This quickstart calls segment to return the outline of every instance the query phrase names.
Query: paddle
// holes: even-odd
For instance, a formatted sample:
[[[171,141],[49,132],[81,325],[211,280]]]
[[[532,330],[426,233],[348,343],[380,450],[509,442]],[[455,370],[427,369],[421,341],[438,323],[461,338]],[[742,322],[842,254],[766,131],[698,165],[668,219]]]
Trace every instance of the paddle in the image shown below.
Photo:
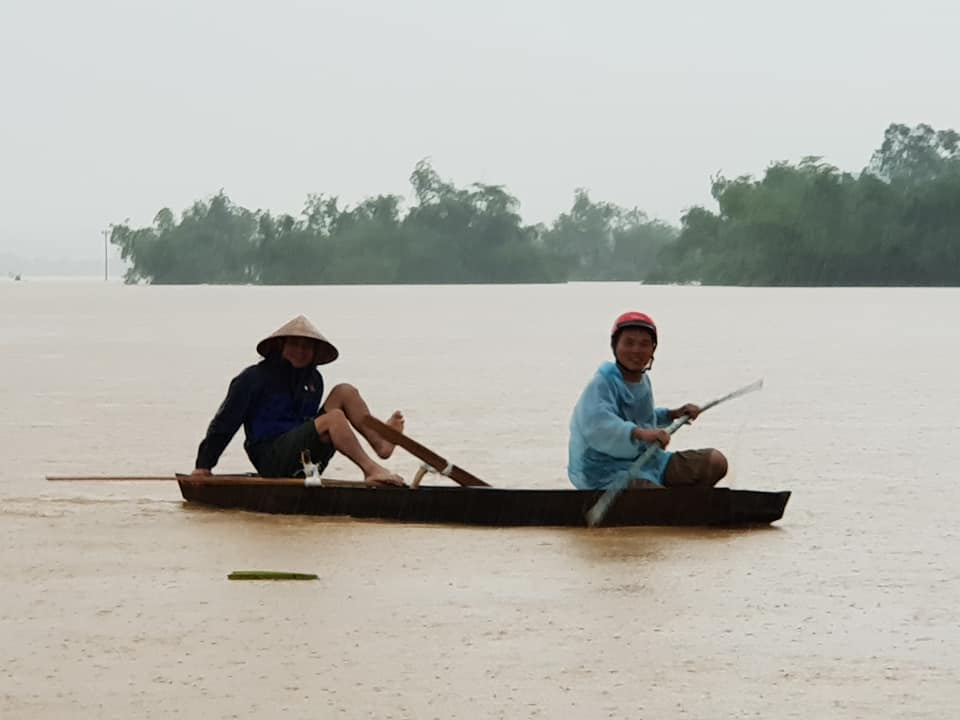
[[[586,512],[586,521],[589,527],[593,527],[602,522],[620,493],[628,487],[632,477],[605,490],[596,503]],[[761,389],[763,385],[763,379],[759,379],[753,383],[707,403],[701,407],[701,413],[726,401]],[[650,460],[659,448],[659,444],[652,444],[638,459],[633,465],[640,467]],[[667,433],[671,435],[691,420],[689,416],[684,415],[678,418],[665,429]]]
[[[117,482],[170,481],[174,480],[192,483],[211,485],[233,485],[242,484],[276,486],[307,486],[312,484],[305,482],[305,478],[284,478],[264,477],[257,475],[219,475],[197,476],[179,473],[173,476],[46,476],[47,480],[53,482]],[[360,481],[339,480],[328,478],[322,478],[319,485],[325,487],[376,487]]]
[[[363,423],[389,441],[403,448],[441,474],[449,477],[462,486],[479,487],[489,487],[489,484],[456,465],[449,463],[446,459],[395,429],[372,416],[368,415],[363,421]]]

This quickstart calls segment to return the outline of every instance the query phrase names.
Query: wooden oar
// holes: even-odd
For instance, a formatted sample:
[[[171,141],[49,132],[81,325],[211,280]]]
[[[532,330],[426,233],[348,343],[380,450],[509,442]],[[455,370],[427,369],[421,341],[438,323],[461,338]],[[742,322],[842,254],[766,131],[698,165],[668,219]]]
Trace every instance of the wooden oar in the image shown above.
[[[477,487],[489,487],[489,484],[456,465],[450,463],[443,457],[392,427],[369,415],[363,421],[365,425],[373,430],[390,442],[403,448],[441,474],[449,477],[462,486]]]
[[[100,482],[104,481],[115,482],[163,481],[169,482],[178,479],[173,475],[167,476],[46,476],[46,481],[57,482]]]
[[[602,522],[611,507],[622,491],[628,487],[633,478],[629,478],[625,481],[617,484],[605,490],[596,503],[586,512],[586,521],[589,527],[593,527]],[[705,404],[700,409],[701,414],[705,411],[723,402],[761,389],[763,385],[763,378],[750,384]],[[652,458],[660,447],[658,443],[654,443],[633,463],[634,467],[641,467]],[[683,426],[691,422],[689,416],[684,415],[677,419],[664,430],[671,435]]]
[[[226,475],[194,476],[187,474],[177,474],[170,476],[47,476],[46,480],[56,482],[111,482],[174,481],[195,482],[200,484],[229,485],[244,484],[274,486],[306,486],[304,478],[281,478],[263,477],[255,475]],[[322,478],[319,486],[326,487],[375,487],[360,481],[352,481]]]

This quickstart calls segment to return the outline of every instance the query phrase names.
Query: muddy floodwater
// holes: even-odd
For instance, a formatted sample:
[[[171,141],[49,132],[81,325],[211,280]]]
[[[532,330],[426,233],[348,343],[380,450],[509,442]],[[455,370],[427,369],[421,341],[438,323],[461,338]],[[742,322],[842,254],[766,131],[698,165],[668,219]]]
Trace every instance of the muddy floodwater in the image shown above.
[[[285,287],[169,287],[29,280],[0,283],[0,718],[148,718],[949,718],[960,708],[960,414],[960,339],[955,320],[960,291],[949,289],[766,289],[644,286],[630,283],[535,286]],[[794,492],[783,519],[769,528],[497,529],[264,515],[186,505],[174,482],[49,483],[46,475],[166,475],[191,470],[199,442],[233,375],[256,360],[255,343],[295,314],[304,313],[340,348],[340,360],[322,368],[328,388],[341,381],[358,385],[377,415],[404,410],[408,434],[497,487],[566,488],[567,422],[580,390],[609,352],[609,324],[627,308],[650,312],[661,328],[652,379],[658,404],[702,403],[763,377],[764,391],[720,405],[674,436],[672,448],[718,446],[731,460],[730,487]],[[317,573],[314,582],[234,582],[227,573],[245,568]],[[216,471],[249,471],[240,431]],[[419,462],[400,448],[385,464],[411,479]],[[337,457],[326,475],[359,480],[357,469]]]

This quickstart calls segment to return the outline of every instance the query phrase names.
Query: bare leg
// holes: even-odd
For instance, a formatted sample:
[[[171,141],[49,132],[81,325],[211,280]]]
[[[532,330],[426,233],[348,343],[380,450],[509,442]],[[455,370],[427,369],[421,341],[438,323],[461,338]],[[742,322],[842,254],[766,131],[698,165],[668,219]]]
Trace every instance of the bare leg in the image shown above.
[[[392,472],[372,459],[362,448],[346,416],[340,409],[334,408],[315,418],[314,423],[318,433],[322,439],[327,440],[340,452],[353,462],[362,470],[365,482],[372,484],[405,485],[403,479],[397,474]]]
[[[353,427],[364,436],[379,457],[385,459],[390,457],[394,451],[395,445],[382,437],[377,433],[364,426],[363,421],[367,416],[371,414],[369,408],[357,389],[352,385],[344,383],[336,386],[332,389],[324,405],[324,409],[328,412],[335,409],[342,411]],[[385,423],[402,433],[404,426],[404,419],[402,413],[397,409]]]

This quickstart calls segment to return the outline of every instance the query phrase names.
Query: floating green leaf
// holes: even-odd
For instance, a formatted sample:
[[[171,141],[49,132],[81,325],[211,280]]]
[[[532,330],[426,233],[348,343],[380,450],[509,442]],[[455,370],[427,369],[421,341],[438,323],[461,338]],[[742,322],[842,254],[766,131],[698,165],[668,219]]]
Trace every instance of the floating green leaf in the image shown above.
[[[317,574],[307,573],[276,571],[248,570],[230,572],[227,578],[231,580],[314,580],[318,579]]]

